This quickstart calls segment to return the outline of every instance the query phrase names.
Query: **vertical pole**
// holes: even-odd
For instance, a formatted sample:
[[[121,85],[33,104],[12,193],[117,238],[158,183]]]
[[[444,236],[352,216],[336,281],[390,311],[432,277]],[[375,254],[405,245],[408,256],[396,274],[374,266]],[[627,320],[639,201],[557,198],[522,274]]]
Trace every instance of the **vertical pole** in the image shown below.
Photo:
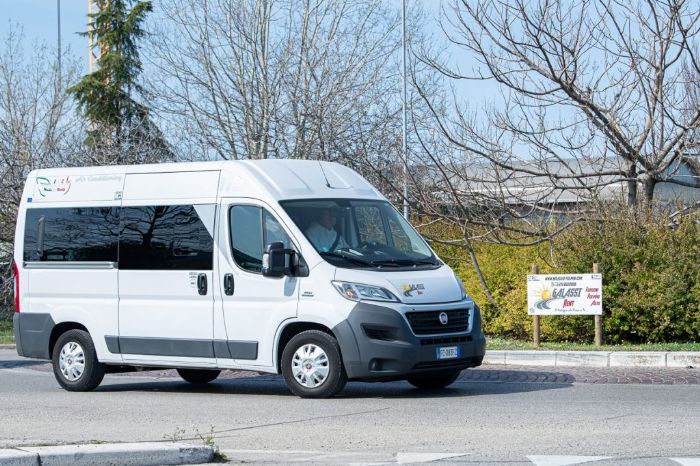
[[[540,346],[540,315],[533,315],[533,344],[535,348]],[[532,265],[531,270],[531,275],[539,275],[539,265]]]
[[[60,85],[62,78],[62,71],[61,54],[62,50],[61,43],[61,7],[60,0],[57,0],[57,67],[58,65],[57,79],[60,89]]]
[[[92,29],[92,8],[93,0],[88,0],[88,60],[88,74],[92,74],[94,67],[94,62],[93,51],[94,47]]]
[[[594,315],[595,331],[595,338],[594,342],[596,347],[600,347],[603,343],[602,320],[602,315]],[[599,264],[594,262],[593,267],[593,273],[596,274],[600,273]],[[601,292],[601,298],[602,296],[602,289]]]
[[[403,214],[407,221],[409,219],[408,196],[408,176],[407,143],[407,94],[406,71],[406,0],[402,0],[402,88],[403,86],[402,95],[403,112],[402,123],[402,145],[404,170],[403,171]]]

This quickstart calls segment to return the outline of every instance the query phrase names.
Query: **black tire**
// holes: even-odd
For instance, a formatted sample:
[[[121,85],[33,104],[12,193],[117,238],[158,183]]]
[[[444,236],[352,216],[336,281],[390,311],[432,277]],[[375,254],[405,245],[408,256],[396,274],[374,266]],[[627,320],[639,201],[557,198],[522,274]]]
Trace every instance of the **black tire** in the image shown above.
[[[105,375],[105,365],[98,361],[93,343],[89,333],[83,330],[73,329],[65,332],[58,338],[54,346],[52,356],[53,371],[56,379],[61,386],[66,390],[71,391],[90,391],[98,387]],[[64,356],[64,363],[72,365],[75,361],[84,363],[83,373],[73,380],[63,373],[61,366],[61,353],[64,347],[72,343],[78,345],[82,350],[82,357],[79,356],[75,357],[68,355]],[[67,369],[70,374],[72,372]]]
[[[176,369],[181,378],[186,381],[193,384],[205,384],[210,382],[216,379],[220,375],[221,371],[219,370],[193,369]]]
[[[285,346],[281,357],[282,373],[288,387],[292,393],[303,398],[330,398],[339,393],[344,387],[347,381],[347,377],[343,365],[339,346],[337,341],[333,336],[318,330],[308,330],[295,335]],[[295,353],[306,345],[316,345],[326,354],[326,363],[322,366],[328,368],[327,377],[316,387],[306,387],[294,375],[292,366]]]
[[[457,371],[441,372],[412,376],[407,378],[408,382],[417,388],[422,389],[441,389],[450,385],[456,381],[462,371],[457,369]]]

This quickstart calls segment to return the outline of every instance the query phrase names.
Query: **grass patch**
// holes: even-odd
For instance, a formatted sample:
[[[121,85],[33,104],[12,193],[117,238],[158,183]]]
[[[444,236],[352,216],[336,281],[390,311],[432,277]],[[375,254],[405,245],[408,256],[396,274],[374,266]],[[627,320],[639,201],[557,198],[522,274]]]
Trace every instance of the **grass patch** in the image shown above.
[[[604,345],[600,347],[596,347],[593,343],[587,344],[563,342],[541,342],[540,347],[536,349],[531,342],[520,340],[495,337],[487,337],[487,350],[549,350],[572,351],[700,351],[700,342],[690,343],[658,343],[636,344]]]
[[[8,321],[0,321],[0,344],[14,344],[15,340],[13,330],[13,326],[12,322]]]

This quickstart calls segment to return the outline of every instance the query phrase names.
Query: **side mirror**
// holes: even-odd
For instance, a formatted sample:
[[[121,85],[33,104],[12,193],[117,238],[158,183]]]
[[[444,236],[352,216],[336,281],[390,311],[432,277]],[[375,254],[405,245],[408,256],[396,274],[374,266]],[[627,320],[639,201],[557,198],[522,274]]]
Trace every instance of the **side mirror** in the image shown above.
[[[283,242],[274,242],[267,245],[262,260],[262,275],[266,277],[279,278],[284,276],[309,277],[309,268],[302,256],[293,249],[285,249]]]
[[[288,264],[292,262],[287,260],[294,252],[293,250],[284,248],[284,244],[281,242],[274,242],[267,245],[262,260],[262,276],[277,278],[292,274]]]

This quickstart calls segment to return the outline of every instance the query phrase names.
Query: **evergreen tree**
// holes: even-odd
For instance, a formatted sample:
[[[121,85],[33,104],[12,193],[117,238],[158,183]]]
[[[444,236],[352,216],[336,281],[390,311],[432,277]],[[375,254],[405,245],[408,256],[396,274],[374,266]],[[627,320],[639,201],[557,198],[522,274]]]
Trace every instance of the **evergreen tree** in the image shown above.
[[[153,10],[151,0],[97,0],[98,12],[89,16],[90,28],[86,34],[100,51],[96,71],[86,75],[68,91],[76,97],[79,109],[91,124],[87,140],[90,149],[102,155],[98,158],[104,163],[134,163],[172,159],[172,153],[156,125],[150,120],[148,108],[133,97],[141,91],[137,79],[143,68],[136,42],[146,34],[143,25],[147,14]]]

